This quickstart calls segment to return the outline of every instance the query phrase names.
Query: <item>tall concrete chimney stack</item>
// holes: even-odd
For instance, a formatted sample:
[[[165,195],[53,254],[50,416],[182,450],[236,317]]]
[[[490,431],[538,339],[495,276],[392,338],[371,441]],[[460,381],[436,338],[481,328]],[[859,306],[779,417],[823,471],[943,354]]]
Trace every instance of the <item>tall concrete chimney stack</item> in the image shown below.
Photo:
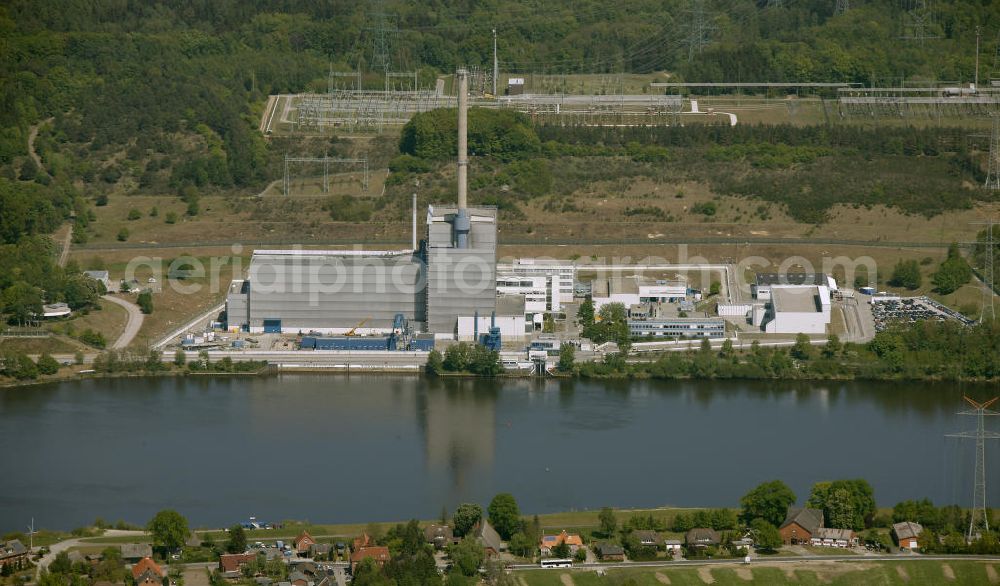
[[[457,70],[456,75],[458,83],[458,167],[457,171],[458,191],[458,209],[453,226],[455,232],[456,248],[468,248],[468,236],[471,229],[471,223],[467,209],[467,186],[468,164],[467,132],[468,128],[468,79],[467,70],[462,68]]]
[[[412,197],[412,250],[415,251],[417,250],[417,240],[418,242],[417,233],[417,196],[416,192],[413,192]]]

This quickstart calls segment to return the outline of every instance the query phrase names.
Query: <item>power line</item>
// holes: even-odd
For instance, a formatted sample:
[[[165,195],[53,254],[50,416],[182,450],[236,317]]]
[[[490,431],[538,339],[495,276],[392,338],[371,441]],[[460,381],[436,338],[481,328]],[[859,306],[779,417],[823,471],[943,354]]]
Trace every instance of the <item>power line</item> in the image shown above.
[[[990,145],[987,176],[984,185],[985,189],[994,190],[1000,189],[1000,115],[994,114],[992,117],[992,131],[990,139]]]
[[[836,0],[834,14],[839,15],[843,14],[849,11],[850,7],[849,0]]]
[[[921,41],[939,38],[939,35],[933,32],[934,16],[931,0],[901,0],[902,17],[901,21],[902,27],[900,39],[913,40]]]
[[[974,408],[957,414],[977,417],[977,431],[948,434],[948,437],[976,439],[975,470],[972,507],[969,528],[966,536],[968,543],[978,538],[984,533],[989,531],[988,512],[986,505],[985,443],[985,439],[1000,439],[1000,434],[985,431],[985,415],[994,416],[1000,414],[988,408],[1000,398],[996,397],[981,403],[964,395],[963,399]]]
[[[688,11],[690,18],[688,29],[688,34],[686,40],[688,48],[688,62],[693,61],[694,57],[698,54],[709,44],[711,32],[716,28],[710,21],[705,5],[705,0],[692,0],[692,6]]]

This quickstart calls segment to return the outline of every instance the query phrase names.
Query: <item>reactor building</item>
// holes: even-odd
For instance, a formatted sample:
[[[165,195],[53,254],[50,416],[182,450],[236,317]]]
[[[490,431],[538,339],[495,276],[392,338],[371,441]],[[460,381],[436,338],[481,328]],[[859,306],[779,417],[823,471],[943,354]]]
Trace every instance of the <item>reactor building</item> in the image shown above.
[[[416,208],[413,223],[413,247],[408,250],[258,250],[253,253],[246,279],[231,282],[226,301],[227,329],[261,333],[297,333],[302,332],[368,334],[391,332],[399,314],[403,315],[413,331],[431,332],[441,337],[457,337],[459,317],[491,316],[496,310],[496,281],[497,209],[489,207],[470,208],[467,203],[468,166],[467,145],[468,79],[466,70],[458,70],[458,191],[457,206],[428,206],[426,238],[418,246],[416,232]]]

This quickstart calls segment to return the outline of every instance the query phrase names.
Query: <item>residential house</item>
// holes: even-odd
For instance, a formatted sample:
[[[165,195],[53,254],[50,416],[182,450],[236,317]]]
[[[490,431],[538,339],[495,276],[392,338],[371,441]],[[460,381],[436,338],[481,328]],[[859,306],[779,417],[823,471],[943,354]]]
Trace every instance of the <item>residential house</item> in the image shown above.
[[[663,543],[665,548],[668,553],[677,554],[681,554],[682,545],[682,541],[677,539],[665,539]]]
[[[360,563],[367,559],[373,559],[379,567],[384,566],[390,559],[390,553],[387,547],[381,546],[362,546],[353,552],[350,560],[352,574]]]
[[[490,524],[487,520],[483,519],[476,526],[473,533],[480,544],[484,547],[487,558],[497,557],[505,549],[501,538],[494,528]]]
[[[298,570],[295,570],[290,572],[288,576],[288,580],[292,586],[312,586],[313,582],[306,574]]]
[[[369,547],[375,545],[373,540],[367,533],[363,533],[362,535],[353,539],[351,549],[352,551],[356,551],[364,547]]]
[[[130,543],[132,544],[121,544],[120,549],[123,561],[133,563],[137,562],[146,558],[152,558],[152,546],[148,544]]]
[[[299,556],[304,556],[308,554],[312,546],[316,544],[315,540],[307,531],[303,531],[293,542],[294,549]]]
[[[923,530],[922,526],[918,523],[907,521],[893,524],[892,528],[892,532],[895,537],[900,548],[906,548],[912,550],[919,548],[919,537]]]
[[[690,548],[704,548],[718,545],[720,542],[719,534],[714,530],[710,528],[693,528],[686,533],[685,538],[685,544]]]
[[[442,549],[455,541],[452,528],[447,525],[431,524],[424,529],[425,538],[426,542],[433,545],[437,549]]]
[[[14,539],[4,542],[0,548],[0,568],[9,565],[14,568],[24,567],[28,560],[29,551],[18,539]]]
[[[266,576],[259,576],[254,578],[254,583],[258,586],[272,586],[272,579]]]
[[[224,578],[232,580],[239,579],[242,575],[243,567],[254,562],[258,554],[251,552],[252,553],[228,554],[221,554],[219,560],[219,571]]]
[[[819,527],[811,537],[810,542],[814,546],[837,547],[845,548],[857,545],[858,539],[852,530],[848,529],[838,529]]]
[[[161,567],[157,564],[149,557],[145,557],[137,563],[132,566],[131,570],[136,586],[142,586],[146,585],[157,586],[161,586],[165,575]]]
[[[89,278],[99,282],[104,286],[106,291],[111,291],[111,283],[109,273],[107,270],[92,270],[90,271],[84,271],[84,275]]]
[[[582,538],[576,534],[568,534],[564,529],[559,535],[546,535],[541,538],[539,547],[542,556],[551,556],[554,548],[562,544],[566,544],[569,548],[570,555],[575,555],[578,550],[583,546]]]
[[[661,540],[659,535],[656,531],[650,530],[637,530],[632,532],[632,534],[638,541],[640,546],[658,548],[661,544]]]
[[[809,544],[813,536],[823,525],[823,514],[821,510],[809,508],[794,508],[790,507],[785,520],[778,529],[784,544]]]
[[[753,540],[748,537],[744,537],[739,539],[735,539],[730,542],[734,550],[743,549],[749,551],[753,546]]]
[[[599,558],[603,561],[624,561],[625,557],[623,548],[619,545],[607,542],[601,542],[596,546],[595,550]]]
[[[326,543],[316,543],[311,546],[309,553],[312,558],[327,559],[330,555],[333,549],[332,544]]]

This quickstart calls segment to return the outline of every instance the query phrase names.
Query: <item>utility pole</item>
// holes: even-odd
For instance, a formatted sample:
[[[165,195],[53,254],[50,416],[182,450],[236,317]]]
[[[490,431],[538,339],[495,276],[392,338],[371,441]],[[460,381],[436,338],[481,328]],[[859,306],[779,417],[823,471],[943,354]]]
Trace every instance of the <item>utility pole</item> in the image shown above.
[[[971,542],[989,530],[988,519],[988,512],[986,508],[985,439],[1000,439],[1000,434],[985,431],[985,415],[993,416],[1000,414],[988,408],[1000,398],[996,397],[981,403],[965,396],[962,398],[974,408],[957,414],[962,415],[975,416],[977,420],[977,428],[975,432],[964,432],[953,434],[948,434],[948,437],[965,438],[971,438],[976,440],[975,471],[973,499],[969,529],[966,536],[967,542]]]
[[[974,88],[978,90],[979,68],[980,47],[981,31],[981,26],[977,25],[975,29],[976,37],[975,69],[974,78]]]
[[[497,95],[499,69],[498,64],[498,54],[497,31],[494,27],[492,31],[493,35],[493,69],[492,90],[492,94],[495,98]]]
[[[1000,114],[994,114],[992,117],[992,130],[990,140],[990,146],[987,175],[984,186],[988,190],[996,190],[1000,189]]]
[[[37,532],[34,527],[34,519],[32,516],[30,526],[28,526],[29,542],[29,552],[33,550],[33,536]]]

